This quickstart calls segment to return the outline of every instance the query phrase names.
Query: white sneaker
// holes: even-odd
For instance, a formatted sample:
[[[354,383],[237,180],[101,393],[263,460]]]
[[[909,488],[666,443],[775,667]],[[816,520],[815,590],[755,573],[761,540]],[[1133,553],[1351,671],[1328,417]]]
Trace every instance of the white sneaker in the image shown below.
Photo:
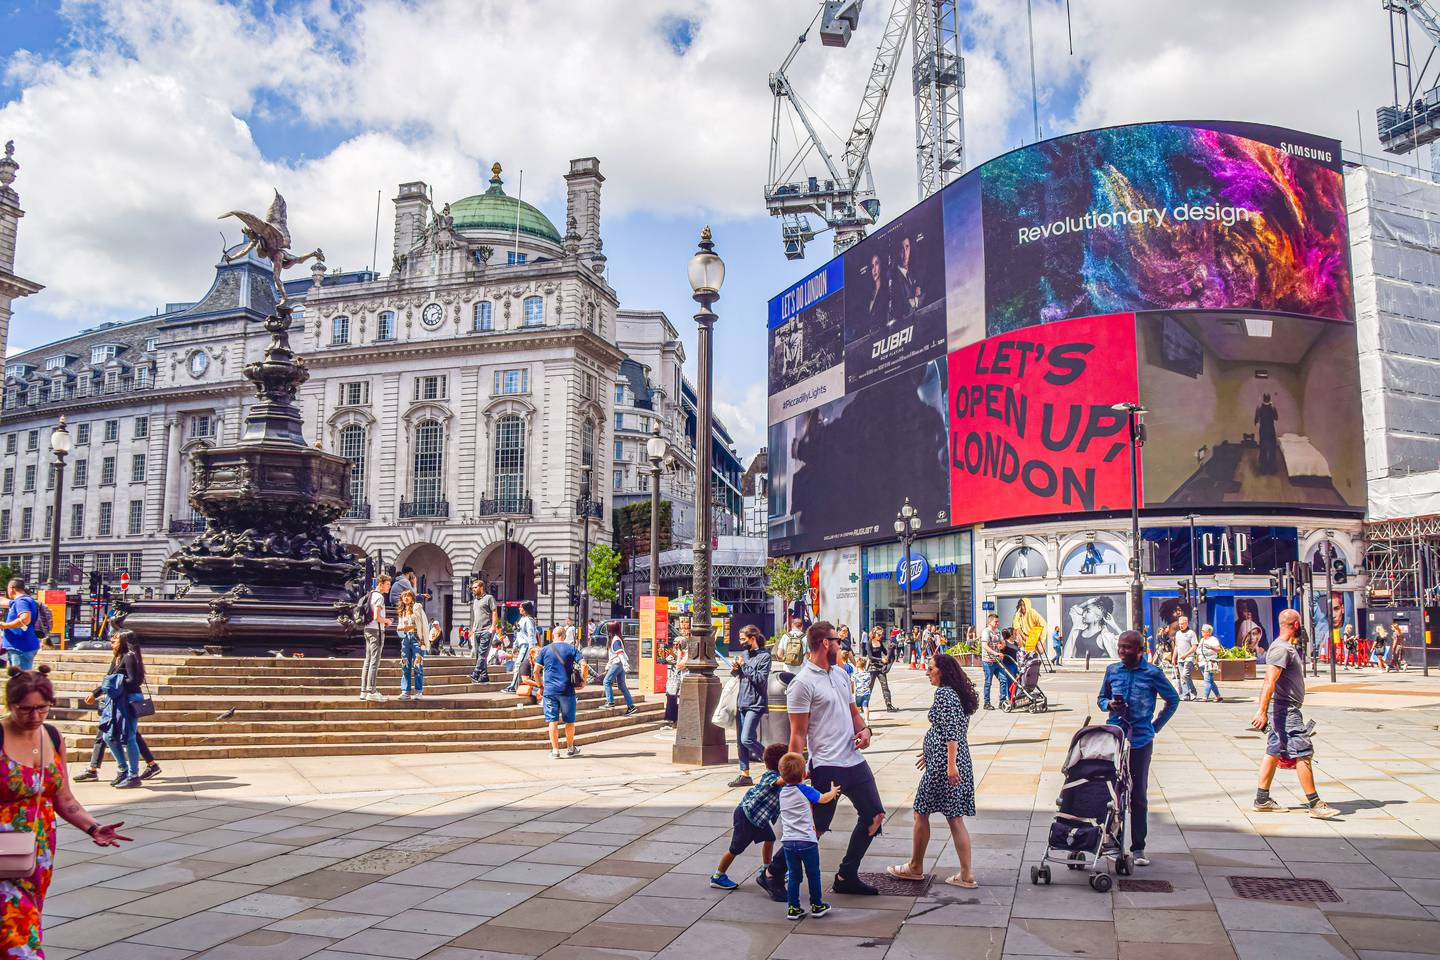
[[[557,748],[553,748],[551,752],[552,759],[561,759],[561,751]]]
[[[1135,866],[1142,867],[1151,865],[1151,860],[1142,854],[1134,857],[1133,862]]]
[[[389,699],[377,691],[372,691],[370,695],[370,700],[377,702],[385,702]]]
[[[407,692],[402,692],[398,699],[401,701],[407,701],[412,699],[412,695]]]
[[[362,691],[359,695],[358,699],[362,702],[368,702],[370,698],[369,692]]]
[[[418,700],[422,699],[423,693],[419,691],[413,693],[411,698],[414,700]]]
[[[565,755],[572,758],[578,756],[580,753],[580,748],[578,745],[569,747]]]

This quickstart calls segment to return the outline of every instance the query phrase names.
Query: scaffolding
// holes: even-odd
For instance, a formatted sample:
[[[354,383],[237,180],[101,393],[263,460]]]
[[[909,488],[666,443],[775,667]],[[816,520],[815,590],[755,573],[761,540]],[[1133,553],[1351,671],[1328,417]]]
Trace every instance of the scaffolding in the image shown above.
[[[1365,564],[1369,582],[1369,607],[1411,607],[1435,605],[1440,599],[1440,563],[1440,515],[1370,522],[1365,526],[1366,552]]]

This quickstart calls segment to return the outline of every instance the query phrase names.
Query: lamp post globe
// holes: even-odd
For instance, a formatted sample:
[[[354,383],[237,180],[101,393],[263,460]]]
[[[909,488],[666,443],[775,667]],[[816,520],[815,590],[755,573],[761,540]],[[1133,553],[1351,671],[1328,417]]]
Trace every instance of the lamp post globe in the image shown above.
[[[681,684],[678,722],[672,762],[690,764],[723,764],[729,761],[725,732],[710,720],[720,696],[721,683],[714,675],[712,610],[712,564],[711,547],[713,526],[711,481],[713,434],[713,327],[717,316],[712,309],[725,279],[725,263],[714,251],[713,234],[707,225],[701,232],[698,247],[689,262],[687,271],[693,299],[700,305],[694,317],[697,324],[696,529],[692,565],[692,611],[687,675]]]

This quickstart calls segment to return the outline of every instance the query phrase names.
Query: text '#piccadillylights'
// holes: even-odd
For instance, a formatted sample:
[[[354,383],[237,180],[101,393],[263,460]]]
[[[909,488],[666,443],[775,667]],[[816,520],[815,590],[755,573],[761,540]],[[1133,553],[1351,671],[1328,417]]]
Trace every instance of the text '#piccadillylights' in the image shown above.
[[[1037,226],[1022,226],[1017,229],[1018,245],[1069,234],[1128,226],[1164,226],[1167,221],[1188,222],[1216,222],[1228,227],[1262,217],[1260,213],[1243,207],[1193,204],[1181,204],[1171,208],[1136,208],[1101,211],[1093,210],[1082,216],[1065,218]]]

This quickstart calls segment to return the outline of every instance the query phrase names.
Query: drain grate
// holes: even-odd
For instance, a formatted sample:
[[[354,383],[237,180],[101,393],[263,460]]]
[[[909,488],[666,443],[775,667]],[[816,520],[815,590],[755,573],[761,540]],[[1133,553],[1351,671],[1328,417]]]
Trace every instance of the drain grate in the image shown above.
[[[1292,878],[1271,878],[1236,876],[1228,876],[1228,880],[1232,889],[1238,897],[1247,899],[1286,902],[1314,901],[1319,902],[1341,902],[1342,899],[1328,883],[1320,879]]]
[[[928,873],[923,880],[909,880],[892,877],[887,873],[861,873],[859,876],[862,881],[875,887],[881,896],[904,896],[921,897],[926,895],[934,878]]]
[[[1174,889],[1172,883],[1165,880],[1122,877],[1118,879],[1119,892],[1142,893],[1173,893]]]

